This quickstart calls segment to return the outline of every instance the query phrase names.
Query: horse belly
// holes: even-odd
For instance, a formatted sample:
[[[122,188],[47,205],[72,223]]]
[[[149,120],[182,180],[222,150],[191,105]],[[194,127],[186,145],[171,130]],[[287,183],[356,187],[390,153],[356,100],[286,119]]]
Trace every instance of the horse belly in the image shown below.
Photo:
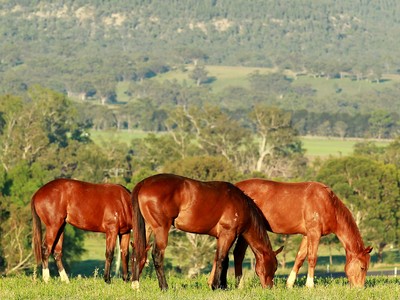
[[[275,208],[271,207],[271,209],[262,211],[264,214],[271,228],[272,232],[280,234],[296,234],[305,232],[305,226],[303,218],[301,212],[292,211],[289,209],[283,209]]]
[[[209,234],[214,228],[216,224],[215,222],[210,222],[209,219],[201,216],[195,215],[191,213],[183,213],[181,212],[175,220],[173,224],[177,229],[188,232],[202,234]]]
[[[73,216],[67,215],[66,222],[71,225],[79,229],[87,231],[100,232],[105,232],[105,228],[102,225],[102,218],[94,218],[89,220],[88,218],[80,218],[76,216]]]

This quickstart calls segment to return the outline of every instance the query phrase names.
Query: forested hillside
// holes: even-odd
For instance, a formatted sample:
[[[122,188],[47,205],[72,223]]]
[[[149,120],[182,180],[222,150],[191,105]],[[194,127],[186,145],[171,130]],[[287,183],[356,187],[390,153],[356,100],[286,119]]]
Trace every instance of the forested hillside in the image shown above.
[[[160,108],[170,110],[183,103],[220,103],[232,111],[249,107],[260,102],[294,112],[294,121],[300,134],[391,138],[397,134],[400,106],[398,96],[400,89],[399,79],[395,77],[400,71],[400,59],[398,55],[400,30],[400,3],[394,0],[360,1],[329,0],[325,1],[245,1],[241,0],[179,1],[124,1],[74,1],[8,1],[0,3],[0,93],[22,94],[34,83],[64,93],[73,99],[90,100],[79,109],[86,116],[82,122],[92,123],[97,128],[131,128],[119,111],[141,111],[130,123],[145,130],[163,130]],[[231,85],[216,94],[212,89],[219,75],[209,74],[207,67],[211,65],[266,68],[274,72],[268,75],[256,72],[245,78],[235,79],[248,82],[248,89]],[[168,82],[164,85],[151,83],[149,79],[179,69],[186,71],[188,79],[196,83],[197,91],[184,92],[186,83]],[[130,102],[130,107],[94,108],[91,104],[121,104]],[[385,131],[377,133],[369,124],[378,122]],[[322,83],[321,78],[332,82],[328,88]],[[140,125],[148,122],[153,124],[150,129]],[[181,94],[190,95],[185,99],[178,98]],[[187,66],[195,66],[189,73]],[[298,80],[302,75],[310,79]]]

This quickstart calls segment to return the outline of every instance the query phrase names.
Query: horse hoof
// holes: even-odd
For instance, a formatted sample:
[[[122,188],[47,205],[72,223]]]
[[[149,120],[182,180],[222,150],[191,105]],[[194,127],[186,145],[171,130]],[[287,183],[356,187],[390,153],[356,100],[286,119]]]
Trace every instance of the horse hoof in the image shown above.
[[[139,281],[132,281],[131,288],[132,286],[132,289],[139,291]]]

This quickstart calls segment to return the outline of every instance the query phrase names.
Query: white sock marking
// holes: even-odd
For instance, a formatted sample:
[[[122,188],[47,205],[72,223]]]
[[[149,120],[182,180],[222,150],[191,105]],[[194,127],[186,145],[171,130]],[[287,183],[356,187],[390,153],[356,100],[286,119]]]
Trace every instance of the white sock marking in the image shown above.
[[[43,270],[42,268],[42,273],[43,281],[47,283],[49,281],[50,277],[50,272],[48,268],[44,268]]]

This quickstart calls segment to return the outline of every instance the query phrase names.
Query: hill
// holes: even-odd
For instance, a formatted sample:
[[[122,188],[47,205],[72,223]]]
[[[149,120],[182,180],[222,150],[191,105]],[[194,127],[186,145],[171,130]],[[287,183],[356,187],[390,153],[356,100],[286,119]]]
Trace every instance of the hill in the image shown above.
[[[334,77],[344,73],[351,74],[359,79],[380,80],[383,74],[396,74],[400,68],[400,59],[397,54],[400,47],[399,34],[400,2],[393,0],[361,1],[330,0],[324,1],[291,0],[282,2],[270,0],[247,1],[243,0],[181,1],[166,0],[162,1],[71,1],[56,2],[47,0],[31,1],[15,1],[3,1],[0,5],[0,50],[3,55],[0,64],[0,74],[1,90],[5,92],[23,89],[34,83],[72,94],[95,91],[99,95],[106,94],[116,82],[142,79],[165,71],[179,65],[196,61],[205,61],[212,65],[267,67],[292,70],[297,73],[305,73],[328,77]]]

